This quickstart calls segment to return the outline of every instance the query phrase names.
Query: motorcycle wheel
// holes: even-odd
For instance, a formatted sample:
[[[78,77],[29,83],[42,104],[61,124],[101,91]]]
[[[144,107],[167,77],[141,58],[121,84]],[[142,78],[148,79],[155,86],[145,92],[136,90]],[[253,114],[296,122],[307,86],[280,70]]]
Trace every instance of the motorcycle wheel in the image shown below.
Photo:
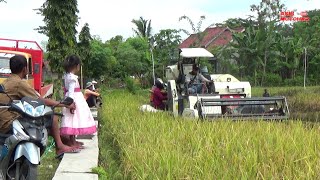
[[[36,180],[37,178],[38,173],[37,171],[38,165],[31,164],[28,159],[24,159],[24,160],[21,166],[20,173],[20,178],[18,179],[23,180]]]

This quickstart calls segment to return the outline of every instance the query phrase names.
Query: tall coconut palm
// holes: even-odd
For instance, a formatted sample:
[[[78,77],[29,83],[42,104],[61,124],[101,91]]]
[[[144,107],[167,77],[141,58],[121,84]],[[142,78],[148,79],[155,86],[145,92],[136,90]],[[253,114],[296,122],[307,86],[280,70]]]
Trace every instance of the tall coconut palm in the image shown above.
[[[135,23],[136,29],[133,28],[133,30],[137,36],[142,37],[140,38],[144,38],[148,40],[149,40],[151,36],[152,27],[151,26],[151,20],[147,20],[142,17],[138,18],[140,19],[133,19],[132,22],[134,25]]]

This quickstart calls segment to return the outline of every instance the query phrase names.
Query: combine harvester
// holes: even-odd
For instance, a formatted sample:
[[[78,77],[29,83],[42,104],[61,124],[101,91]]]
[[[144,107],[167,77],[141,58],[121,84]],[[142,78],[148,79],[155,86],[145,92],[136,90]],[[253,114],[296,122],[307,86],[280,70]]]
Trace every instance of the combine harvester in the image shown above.
[[[201,72],[206,78],[214,81],[211,85],[204,83],[201,94],[188,94],[188,85],[185,81],[186,75],[191,72],[194,65],[198,65],[201,58],[211,58],[214,56],[204,48],[182,48],[180,51],[179,60],[177,64],[166,67],[166,77],[168,80],[167,86],[168,96],[168,109],[172,112],[174,116],[182,115],[184,117],[208,119],[206,118],[220,118],[243,119],[287,119],[289,116],[289,111],[286,99],[285,97],[251,97],[251,86],[249,82],[241,82],[236,78],[229,74],[208,74],[208,72]]]

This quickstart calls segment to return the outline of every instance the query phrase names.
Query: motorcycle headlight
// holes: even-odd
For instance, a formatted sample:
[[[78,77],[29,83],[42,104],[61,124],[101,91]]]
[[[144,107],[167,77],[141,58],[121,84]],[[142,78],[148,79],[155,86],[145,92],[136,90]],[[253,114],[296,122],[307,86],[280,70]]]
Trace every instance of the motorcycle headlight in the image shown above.
[[[45,107],[46,106],[42,105],[40,106],[39,106],[35,108],[35,112],[34,116],[37,117],[41,116],[42,115],[45,108]]]
[[[34,117],[38,117],[42,115],[45,108],[45,106],[43,105],[39,106],[35,108],[33,106],[26,102],[25,101],[23,105],[24,107],[25,113],[29,115]]]
[[[26,102],[23,103],[23,104],[26,115],[27,114],[31,116],[35,116],[34,115],[35,110],[33,106]]]

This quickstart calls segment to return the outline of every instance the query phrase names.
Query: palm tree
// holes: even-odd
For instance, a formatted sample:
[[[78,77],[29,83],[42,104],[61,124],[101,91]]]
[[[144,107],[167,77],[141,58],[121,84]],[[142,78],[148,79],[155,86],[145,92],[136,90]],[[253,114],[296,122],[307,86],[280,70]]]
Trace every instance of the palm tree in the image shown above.
[[[142,17],[138,18],[140,19],[134,19],[133,18],[132,23],[134,23],[136,27],[136,29],[133,29],[133,30],[137,36],[141,37],[142,38],[147,38],[145,39],[149,40],[151,36],[152,27],[151,26],[151,20],[147,20]]]
[[[181,31],[188,35],[189,37],[191,34],[195,34],[196,36],[196,40],[192,46],[201,46],[201,43],[206,34],[202,31],[201,30],[203,20],[205,20],[205,16],[200,16],[200,20],[198,22],[196,26],[194,23],[188,16],[184,15],[179,18],[179,21],[186,20],[190,25],[193,32],[194,33],[191,33],[188,31],[184,29],[180,29],[179,31]]]

